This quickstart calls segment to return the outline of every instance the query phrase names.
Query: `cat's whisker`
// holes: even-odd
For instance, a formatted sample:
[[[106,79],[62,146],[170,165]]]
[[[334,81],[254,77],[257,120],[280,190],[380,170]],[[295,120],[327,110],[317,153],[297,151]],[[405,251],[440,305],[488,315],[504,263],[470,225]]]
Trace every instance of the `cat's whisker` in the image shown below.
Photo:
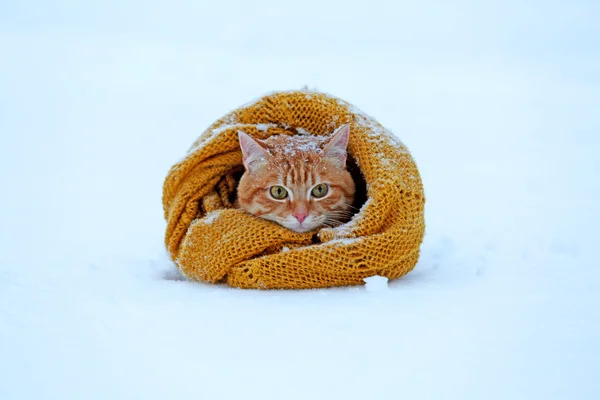
[[[336,217],[334,218],[330,218],[329,221],[343,223],[347,222],[351,219],[346,218]]]
[[[327,213],[329,216],[344,217],[351,217],[355,215],[355,213],[339,212],[329,212]]]
[[[343,222],[338,219],[327,219],[323,221],[324,226],[326,224],[337,226],[343,224]]]

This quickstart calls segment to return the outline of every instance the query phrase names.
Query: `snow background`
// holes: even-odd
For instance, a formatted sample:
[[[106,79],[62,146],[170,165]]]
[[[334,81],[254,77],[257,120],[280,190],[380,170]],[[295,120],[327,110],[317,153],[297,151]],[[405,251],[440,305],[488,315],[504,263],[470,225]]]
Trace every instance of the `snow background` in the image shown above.
[[[194,1],[4,1],[0,2],[0,268],[0,399],[260,398],[287,399],[439,398],[454,399],[592,399],[600,397],[600,295],[599,244],[600,146],[600,3],[593,1],[392,1],[216,2]],[[427,193],[427,231],[418,268],[404,278],[374,291],[361,287],[296,292],[255,292],[181,281],[163,249],[162,182],[168,170],[210,123],[234,108],[268,91],[295,89],[305,85],[334,94],[374,116],[408,145],[420,168]]]

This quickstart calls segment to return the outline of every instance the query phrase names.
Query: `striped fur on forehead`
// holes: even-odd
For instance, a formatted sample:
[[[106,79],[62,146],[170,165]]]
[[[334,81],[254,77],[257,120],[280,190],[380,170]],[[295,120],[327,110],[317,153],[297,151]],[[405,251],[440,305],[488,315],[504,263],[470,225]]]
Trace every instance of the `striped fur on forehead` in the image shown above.
[[[284,157],[274,157],[272,164],[277,166],[280,172],[280,177],[284,185],[298,185],[302,184],[311,186],[312,185],[317,184],[320,179],[320,169],[323,159],[322,155],[308,154],[296,154],[287,159]]]

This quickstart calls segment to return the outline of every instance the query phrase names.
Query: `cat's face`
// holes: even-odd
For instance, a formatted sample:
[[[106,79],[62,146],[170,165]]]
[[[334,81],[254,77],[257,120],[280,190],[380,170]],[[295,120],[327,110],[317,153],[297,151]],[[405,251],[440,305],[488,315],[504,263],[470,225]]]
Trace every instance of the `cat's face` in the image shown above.
[[[238,188],[238,202],[240,208],[256,216],[276,222],[285,227],[298,232],[306,232],[321,226],[335,226],[348,219],[351,214],[350,210],[354,199],[355,183],[346,168],[347,146],[350,128],[346,125],[339,129],[329,138],[300,135],[293,136],[275,135],[263,141],[255,140],[243,132],[239,132],[240,144],[243,154],[246,171],[241,178]]]

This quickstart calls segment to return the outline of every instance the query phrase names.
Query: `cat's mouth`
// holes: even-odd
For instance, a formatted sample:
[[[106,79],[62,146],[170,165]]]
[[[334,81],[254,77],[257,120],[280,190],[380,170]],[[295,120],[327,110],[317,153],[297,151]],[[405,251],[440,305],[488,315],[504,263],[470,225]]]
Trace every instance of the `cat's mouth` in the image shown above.
[[[298,221],[296,218],[292,217],[277,220],[276,222],[289,229],[296,232],[301,233],[308,232],[314,230],[323,224],[317,219],[309,215],[303,222]]]
[[[294,223],[281,223],[283,226],[287,228],[296,232],[302,233],[314,230],[315,229],[321,225],[319,224],[313,223],[309,224],[305,223],[296,222]]]

